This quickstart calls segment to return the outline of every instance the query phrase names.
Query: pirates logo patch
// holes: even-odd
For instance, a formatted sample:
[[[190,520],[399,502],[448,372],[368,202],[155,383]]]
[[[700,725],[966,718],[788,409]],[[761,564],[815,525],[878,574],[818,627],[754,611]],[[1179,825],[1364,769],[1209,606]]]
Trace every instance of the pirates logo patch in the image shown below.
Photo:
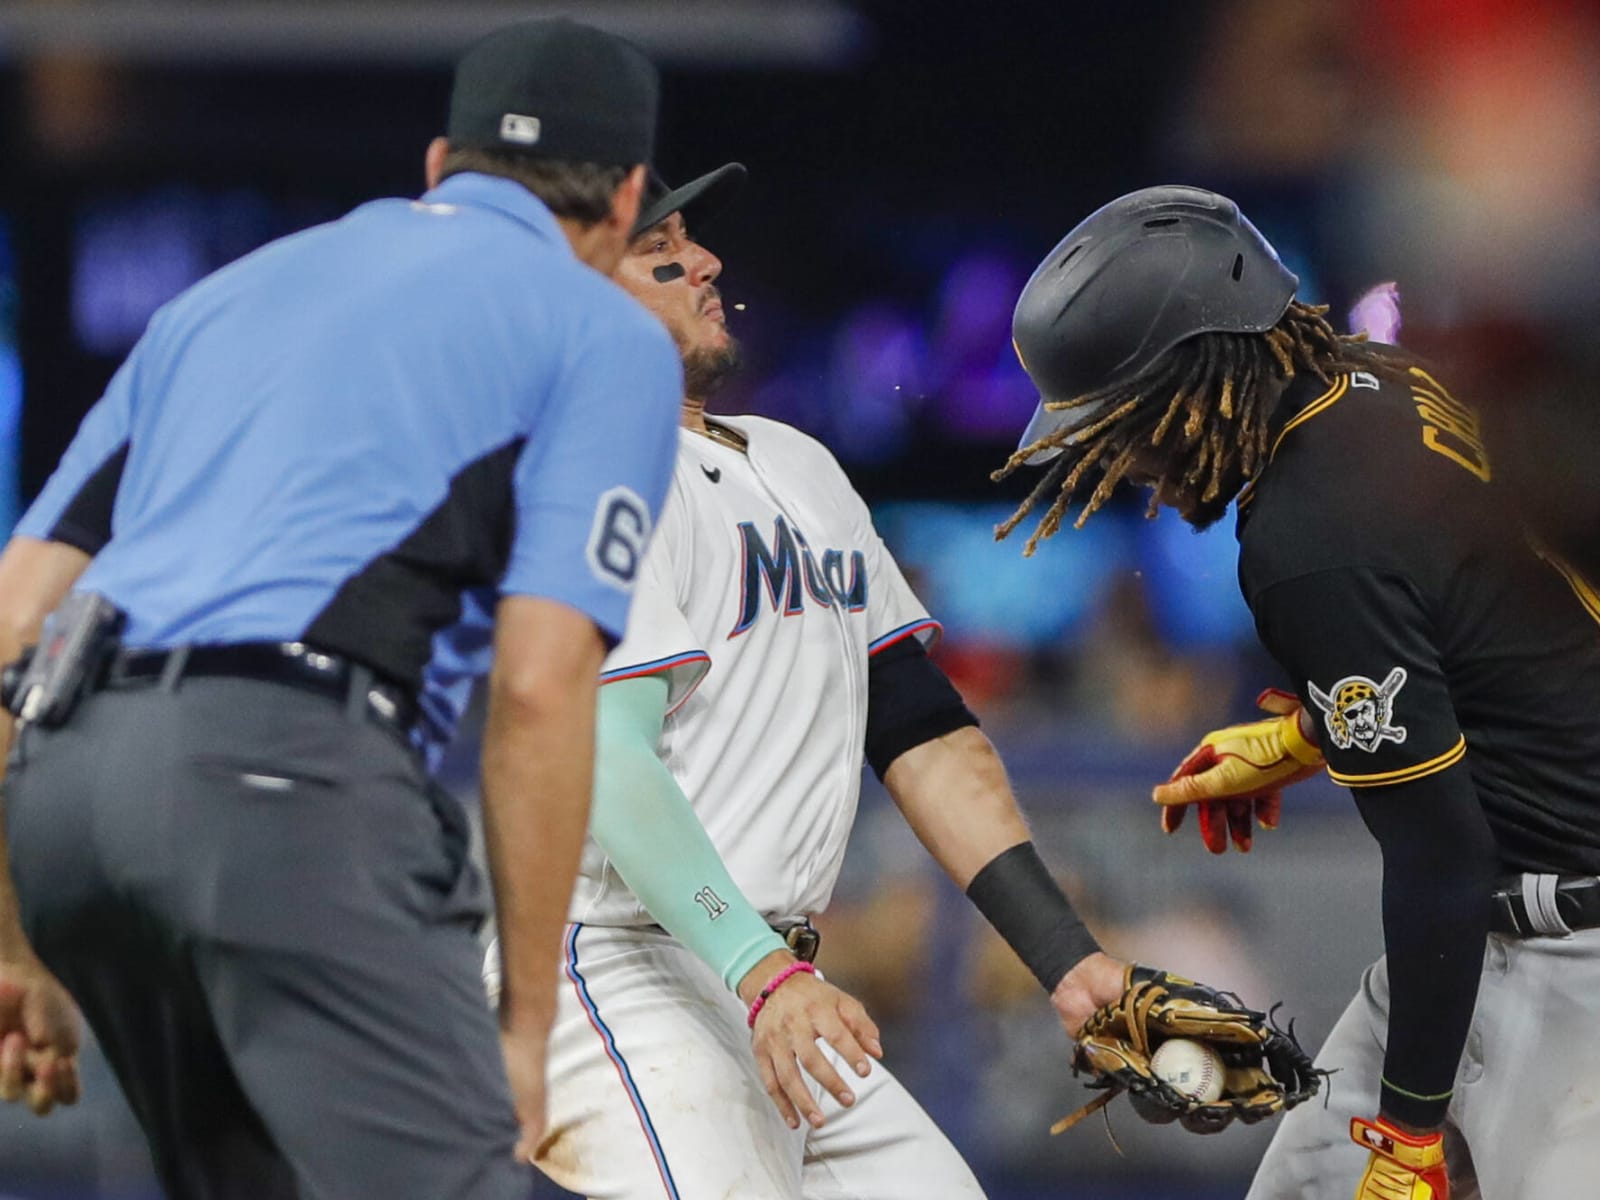
[[[1369,753],[1377,751],[1385,740],[1403,744],[1407,735],[1405,727],[1392,724],[1394,699],[1407,681],[1407,673],[1403,667],[1395,667],[1380,684],[1364,676],[1352,675],[1339,680],[1327,693],[1308,680],[1309,695],[1324,715],[1324,722],[1335,747],[1346,750],[1354,746]]]

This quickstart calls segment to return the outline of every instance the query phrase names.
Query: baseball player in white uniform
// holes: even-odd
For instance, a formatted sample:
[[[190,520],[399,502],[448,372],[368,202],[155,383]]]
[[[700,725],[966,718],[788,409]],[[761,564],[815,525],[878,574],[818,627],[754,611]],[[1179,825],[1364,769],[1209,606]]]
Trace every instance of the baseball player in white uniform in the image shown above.
[[[939,632],[874,530],[868,510],[828,450],[795,429],[761,417],[705,417],[704,400],[736,358],[715,284],[722,264],[687,231],[743,181],[744,169],[732,163],[673,192],[655,183],[618,281],[664,320],[684,355],[687,396],[675,480],[638,579],[627,637],[607,658],[598,716],[596,790],[590,837],[573,903],[549,1058],[548,1132],[537,1162],[561,1186],[600,1200],[833,1200],[950,1200],[983,1195],[961,1156],[882,1063],[876,1027],[858,1002],[825,982],[802,957],[816,947],[806,918],[827,906],[855,814],[865,755],[922,841],[1041,979],[1069,1032],[1122,991],[1124,965],[1102,954],[1038,859],[994,751],[953,688],[922,650]]]

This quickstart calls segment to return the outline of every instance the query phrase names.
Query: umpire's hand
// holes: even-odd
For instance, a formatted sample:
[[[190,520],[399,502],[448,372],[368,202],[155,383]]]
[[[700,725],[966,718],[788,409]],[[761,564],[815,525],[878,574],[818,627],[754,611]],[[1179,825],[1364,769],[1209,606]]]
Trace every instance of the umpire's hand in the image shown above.
[[[44,966],[35,960],[23,963],[0,963],[0,1099],[8,1103],[24,1100],[35,1114],[45,1116],[58,1104],[75,1104],[80,1092],[77,1063],[81,1017],[68,992]]]
[[[544,1138],[546,1119],[546,1055],[550,1029],[549,1021],[537,1021],[520,1028],[509,1028],[502,1022],[501,1039],[520,1135],[514,1153],[519,1162],[535,1164]]]
[[[819,1048],[818,1039],[824,1040],[861,1077],[870,1072],[869,1057],[882,1058],[879,1030],[859,1001],[813,974],[793,974],[765,999],[753,1023],[752,1047],[766,1091],[790,1127],[798,1129],[801,1116],[815,1129],[825,1124],[823,1115],[800,1070],[801,1066],[843,1106],[849,1107],[856,1101],[852,1092]],[[750,1005],[768,982],[796,960],[786,952],[778,951],[760,961],[739,984],[739,997]]]

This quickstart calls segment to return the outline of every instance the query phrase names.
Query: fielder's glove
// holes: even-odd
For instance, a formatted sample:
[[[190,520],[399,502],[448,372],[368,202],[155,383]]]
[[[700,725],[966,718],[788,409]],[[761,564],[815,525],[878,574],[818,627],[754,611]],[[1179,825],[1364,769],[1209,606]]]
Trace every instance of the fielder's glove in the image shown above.
[[[1372,1121],[1354,1117],[1351,1122],[1351,1138],[1370,1152],[1369,1162],[1355,1194],[1357,1200],[1450,1200],[1441,1132],[1424,1135],[1406,1134],[1380,1117]]]
[[[1159,1125],[1176,1120],[1192,1133],[1216,1133],[1237,1119],[1247,1124],[1271,1117],[1315,1095],[1326,1072],[1316,1069],[1290,1029],[1280,1029],[1266,1013],[1246,1009],[1237,997],[1152,968],[1130,965],[1121,999],[1096,1011],[1083,1026],[1073,1064],[1074,1073],[1094,1076],[1088,1085],[1105,1093],[1052,1127],[1051,1133],[1061,1133],[1126,1090],[1136,1112],[1145,1120]],[[1225,1070],[1221,1097],[1207,1102],[1184,1094],[1154,1074],[1150,1059],[1163,1040],[1184,1038],[1204,1043],[1222,1058]]]
[[[1277,828],[1281,804],[1281,789],[1321,772],[1327,763],[1319,748],[1305,738],[1299,725],[1301,706],[1296,696],[1276,689],[1267,689],[1256,698],[1259,709],[1272,715],[1265,720],[1227,727],[1207,734],[1175,770],[1168,782],[1153,789],[1153,800],[1162,807],[1162,830],[1170,834],[1180,826],[1189,805],[1197,806],[1202,841],[1213,854],[1226,851],[1228,834],[1241,852],[1248,852],[1252,843],[1252,815],[1264,830]]]

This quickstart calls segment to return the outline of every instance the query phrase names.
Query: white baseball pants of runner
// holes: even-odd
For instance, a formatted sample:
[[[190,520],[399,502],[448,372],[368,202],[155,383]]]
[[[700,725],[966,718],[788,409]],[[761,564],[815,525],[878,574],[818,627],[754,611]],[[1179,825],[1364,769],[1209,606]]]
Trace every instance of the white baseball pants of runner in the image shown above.
[[[763,1088],[752,1051],[745,1007],[706,966],[667,934],[647,929],[570,925],[566,932],[559,1006],[550,1046],[546,1135],[538,1163],[557,1184],[595,1200],[982,1200],[983,1192],[960,1154],[884,1065],[874,1062],[869,1077],[859,1078],[825,1045],[821,1046],[857,1098],[847,1110],[809,1079],[825,1118],[823,1129],[789,1129]]]
[[[1445,1128],[1447,1164],[1454,1200],[1545,1200],[1600,1196],[1600,928],[1562,938],[1489,936],[1477,1003]],[[1317,1066],[1338,1070],[1324,1086],[1331,1087],[1331,1101],[1310,1100],[1285,1116],[1259,1167],[1246,1200],[1351,1200],[1369,1155],[1349,1139],[1350,1117],[1375,1115],[1387,1031],[1389,988],[1385,959],[1365,971],[1359,992],[1340,1018],[1317,1057]]]

